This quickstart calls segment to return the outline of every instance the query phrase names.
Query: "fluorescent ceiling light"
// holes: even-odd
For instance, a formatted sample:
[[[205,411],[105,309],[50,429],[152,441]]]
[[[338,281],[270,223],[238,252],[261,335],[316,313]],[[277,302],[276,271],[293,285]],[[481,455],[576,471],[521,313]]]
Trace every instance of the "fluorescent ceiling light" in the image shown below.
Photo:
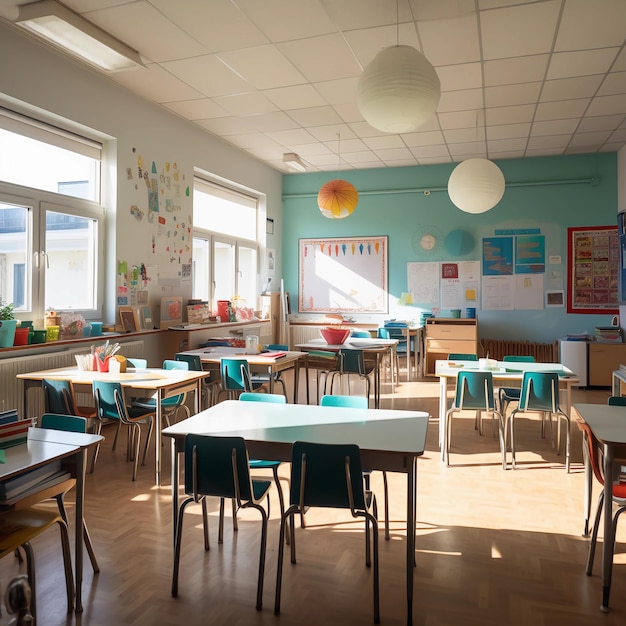
[[[41,1],[19,6],[19,14],[15,22],[19,26],[24,28],[59,48],[74,55],[96,67],[110,72],[145,67],[138,52],[121,42],[98,27],[54,0],[41,0]]]
[[[283,153],[283,163],[288,167],[296,171],[302,172],[306,172],[306,166],[299,156],[294,153]]]

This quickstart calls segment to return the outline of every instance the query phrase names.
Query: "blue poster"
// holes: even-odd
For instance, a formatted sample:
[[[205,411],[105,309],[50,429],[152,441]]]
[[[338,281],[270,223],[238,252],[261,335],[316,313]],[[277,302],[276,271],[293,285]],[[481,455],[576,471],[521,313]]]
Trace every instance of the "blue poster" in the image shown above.
[[[516,240],[515,274],[537,273],[545,273],[545,237],[541,235],[517,235]]]
[[[493,237],[491,238],[483,238],[483,264],[482,275],[487,276],[513,275],[513,237]]]

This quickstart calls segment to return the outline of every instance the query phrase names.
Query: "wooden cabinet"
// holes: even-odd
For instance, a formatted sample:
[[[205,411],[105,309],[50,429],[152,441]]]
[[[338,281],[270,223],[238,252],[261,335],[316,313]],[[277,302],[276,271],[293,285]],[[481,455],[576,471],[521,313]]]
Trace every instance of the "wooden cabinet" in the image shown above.
[[[614,344],[606,343],[590,342],[588,345],[588,386],[611,387],[612,381],[612,372],[619,369],[620,364],[626,364],[626,344],[618,343]]]
[[[447,358],[449,353],[477,354],[478,346],[477,319],[439,318],[430,318],[426,320],[425,343],[425,375],[435,375],[435,361]]]

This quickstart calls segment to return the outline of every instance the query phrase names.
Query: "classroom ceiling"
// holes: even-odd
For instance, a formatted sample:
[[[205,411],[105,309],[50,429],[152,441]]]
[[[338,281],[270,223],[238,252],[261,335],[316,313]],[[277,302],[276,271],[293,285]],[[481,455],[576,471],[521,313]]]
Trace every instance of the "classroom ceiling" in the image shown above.
[[[618,151],[626,142],[626,0],[63,0],[66,5],[139,52],[147,68],[108,75],[115,81],[285,173],[283,153],[298,153],[310,172],[457,162],[473,157],[497,159]],[[372,128],[362,117],[356,103],[357,82],[364,68],[381,49],[398,43],[412,46],[423,52],[437,70],[443,93],[435,116],[416,132],[389,135]],[[2,0],[1,16],[11,21],[22,1]]]

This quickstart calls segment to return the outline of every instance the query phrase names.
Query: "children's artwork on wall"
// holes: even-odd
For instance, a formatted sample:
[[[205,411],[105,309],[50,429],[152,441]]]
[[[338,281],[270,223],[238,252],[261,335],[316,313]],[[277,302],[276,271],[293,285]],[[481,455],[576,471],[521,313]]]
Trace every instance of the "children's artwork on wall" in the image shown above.
[[[387,289],[388,273],[388,236],[321,239],[299,239],[299,312],[353,312],[384,313],[388,312],[388,293]]]
[[[119,312],[121,324],[124,332],[135,332],[140,329],[140,325],[136,310],[130,306],[119,306]]]
[[[182,323],[183,304],[182,303],[183,298],[178,296],[168,296],[161,299],[160,327],[163,329],[173,325],[180,324]]]
[[[141,313],[141,326],[143,330],[150,330],[155,328],[153,317],[152,309],[149,305],[145,305],[140,307]]]

